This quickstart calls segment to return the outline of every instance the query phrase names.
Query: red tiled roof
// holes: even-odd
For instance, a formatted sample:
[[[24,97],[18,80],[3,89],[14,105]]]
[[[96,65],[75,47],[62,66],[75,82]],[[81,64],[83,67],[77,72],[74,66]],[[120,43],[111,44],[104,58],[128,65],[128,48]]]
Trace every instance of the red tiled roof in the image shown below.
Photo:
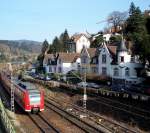
[[[88,48],[87,50],[90,56],[90,58],[94,57],[96,54],[96,48]]]
[[[81,55],[77,53],[59,53],[58,52],[59,56],[58,58],[62,60],[64,62],[72,63],[76,61],[76,59]]]
[[[107,46],[108,49],[111,54],[116,55],[117,51],[117,46]]]

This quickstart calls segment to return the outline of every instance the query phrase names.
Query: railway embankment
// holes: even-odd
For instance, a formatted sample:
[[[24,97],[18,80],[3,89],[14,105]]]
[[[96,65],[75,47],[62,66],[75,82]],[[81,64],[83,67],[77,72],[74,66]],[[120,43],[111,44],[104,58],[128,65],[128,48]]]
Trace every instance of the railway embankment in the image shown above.
[[[107,89],[105,86],[104,88],[102,87],[98,89],[92,88],[87,88],[87,94],[98,94],[106,96],[115,97],[126,98],[130,98],[134,100],[146,101],[150,101],[150,96],[138,93],[129,93],[125,92],[111,91],[108,86]],[[25,80],[35,83],[38,83],[42,85],[47,86],[51,88],[57,88],[57,87],[59,88],[71,90],[78,91],[79,93],[83,93],[84,92],[84,88],[82,87],[77,86],[73,84],[68,84],[56,81],[45,81],[31,78],[30,76],[26,77],[25,76]]]
[[[15,133],[15,130],[10,118],[9,117],[5,108],[1,99],[0,97],[0,116],[3,128],[3,130],[7,131],[5,132]]]

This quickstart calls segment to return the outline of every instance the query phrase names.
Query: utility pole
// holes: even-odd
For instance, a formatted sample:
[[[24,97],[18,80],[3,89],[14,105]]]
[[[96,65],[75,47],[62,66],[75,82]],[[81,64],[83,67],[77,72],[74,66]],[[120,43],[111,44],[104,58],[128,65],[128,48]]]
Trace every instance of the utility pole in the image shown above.
[[[14,119],[14,110],[15,112],[14,103],[14,92],[13,79],[13,71],[11,63],[9,65],[10,74],[11,82],[11,110],[13,114],[12,118],[13,117]]]
[[[83,78],[80,77],[72,72],[71,73],[81,80],[84,84],[83,83],[84,88],[83,101],[83,108],[84,114],[79,116],[81,117],[79,118],[87,117],[87,93],[86,88],[87,90],[86,85],[87,85],[86,80],[86,72],[85,70]]]

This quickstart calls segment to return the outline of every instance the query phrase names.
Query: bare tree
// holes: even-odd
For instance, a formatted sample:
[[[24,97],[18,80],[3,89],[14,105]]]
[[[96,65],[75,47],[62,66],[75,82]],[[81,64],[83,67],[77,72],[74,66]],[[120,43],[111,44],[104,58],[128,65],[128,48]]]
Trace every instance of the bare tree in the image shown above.
[[[111,24],[112,27],[114,28],[114,32],[117,32],[118,27],[122,27],[122,26],[127,18],[127,12],[126,12],[112,11],[114,12],[110,13],[107,19],[108,23]]]

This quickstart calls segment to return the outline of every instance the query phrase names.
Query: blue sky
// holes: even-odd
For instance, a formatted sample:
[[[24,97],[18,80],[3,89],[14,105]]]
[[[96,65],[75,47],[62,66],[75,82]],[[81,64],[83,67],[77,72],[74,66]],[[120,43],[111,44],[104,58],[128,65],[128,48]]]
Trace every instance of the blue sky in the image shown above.
[[[150,9],[149,4],[150,6],[150,0],[0,0],[0,39],[7,39],[12,40],[27,39],[31,40],[42,41],[46,39],[51,42],[55,36],[59,36],[66,28],[70,35],[77,32],[85,32],[86,30],[91,33],[94,33],[102,29],[107,26],[107,23],[95,24],[99,21],[106,19],[109,13],[113,11],[127,11],[132,1],[134,2],[136,6],[139,6],[142,11],[145,9]]]

